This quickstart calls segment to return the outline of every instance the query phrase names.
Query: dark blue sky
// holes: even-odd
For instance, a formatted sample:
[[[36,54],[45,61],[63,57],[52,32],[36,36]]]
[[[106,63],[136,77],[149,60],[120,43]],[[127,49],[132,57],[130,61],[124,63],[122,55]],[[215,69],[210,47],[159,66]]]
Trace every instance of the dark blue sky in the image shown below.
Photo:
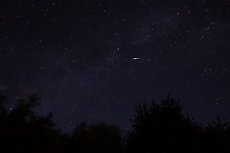
[[[71,130],[76,124],[86,120],[90,122],[104,121],[118,125],[123,129],[128,128],[130,124],[129,120],[134,112],[134,106],[138,103],[148,102],[153,99],[161,101],[168,93],[174,97],[180,99],[185,112],[191,115],[198,121],[203,123],[215,119],[217,114],[226,120],[230,118],[230,81],[229,77],[230,71],[230,0],[163,0],[106,0],[71,0],[67,1],[61,0],[19,0],[15,1],[1,0],[0,5],[0,88],[8,90],[9,95],[15,97],[22,97],[35,92],[42,96],[42,103],[37,112],[43,114],[53,112],[58,126],[67,131]]]

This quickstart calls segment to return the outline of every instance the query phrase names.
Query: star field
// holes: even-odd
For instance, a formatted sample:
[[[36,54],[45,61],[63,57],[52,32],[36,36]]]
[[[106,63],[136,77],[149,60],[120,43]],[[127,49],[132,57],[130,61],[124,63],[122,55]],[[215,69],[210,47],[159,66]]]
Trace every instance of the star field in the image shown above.
[[[0,6],[0,88],[7,89],[9,93],[15,97],[25,96],[31,93],[35,92],[42,96],[42,104],[38,108],[38,113],[44,114],[50,112],[54,113],[56,124],[65,131],[71,130],[76,124],[86,120],[90,122],[104,121],[118,125],[123,129],[129,128],[129,120],[133,113],[136,104],[149,101],[153,99],[160,100],[168,94],[180,99],[185,112],[192,115],[198,121],[203,123],[219,115],[224,119],[230,118],[230,81],[229,77],[230,71],[229,53],[230,45],[230,0],[197,0],[193,1],[183,0],[172,1],[128,0],[110,0],[106,1],[96,0],[80,0],[76,1],[52,0],[48,1],[22,0],[14,1],[2,0]]]

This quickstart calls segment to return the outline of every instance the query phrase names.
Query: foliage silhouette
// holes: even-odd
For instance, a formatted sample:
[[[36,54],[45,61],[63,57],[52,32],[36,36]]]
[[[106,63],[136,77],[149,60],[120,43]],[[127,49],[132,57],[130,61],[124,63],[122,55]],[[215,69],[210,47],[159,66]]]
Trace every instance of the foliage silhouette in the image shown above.
[[[125,141],[122,138],[118,127],[104,123],[92,124],[83,123],[75,128],[72,135],[63,133],[55,127],[52,114],[48,114],[47,116],[40,116],[34,113],[33,108],[39,104],[39,97],[35,95],[30,96],[25,99],[20,99],[14,108],[10,110],[6,109],[4,106],[7,97],[0,93],[0,152],[6,152],[29,153],[105,153],[180,153],[184,152],[193,153],[230,153],[230,127],[228,123],[222,122],[219,118],[215,121],[209,123],[204,127],[196,123],[191,119],[183,114],[182,109],[178,101],[168,96],[167,98],[159,103],[153,102],[149,105],[140,105],[136,106],[136,111],[135,116],[131,119],[132,127],[127,134]]]
[[[88,125],[85,123],[82,124],[76,128],[72,136],[73,142],[78,152],[83,153],[90,153],[94,152],[107,153],[121,153],[123,149],[122,145],[121,140],[120,132],[118,128],[114,126],[103,123]]]
[[[42,117],[34,114],[32,108],[38,105],[38,97],[33,95],[28,98],[19,100],[16,106],[13,110],[7,111],[2,105],[1,107],[5,111],[1,111],[0,124],[0,144],[2,150],[7,150],[7,152],[31,153],[32,152],[36,153],[47,152],[53,152],[59,147],[58,142],[62,137],[58,130],[54,129],[54,124],[52,120],[52,114],[47,115],[46,117]]]
[[[136,115],[132,120],[133,125],[132,126],[132,130],[128,136],[126,148],[127,152],[140,152],[146,153],[155,151],[164,153],[171,152],[194,152],[198,151],[198,144],[195,144],[199,141],[198,134],[200,130],[198,125],[197,125],[190,119],[183,114],[179,102],[172,98],[168,97],[159,104],[152,102],[150,106],[144,105],[140,105],[136,107]],[[190,148],[190,150],[184,150],[183,147]]]
[[[230,128],[228,124],[228,122],[222,122],[220,118],[218,117],[217,116],[217,120],[207,124],[204,131],[205,138],[204,142],[204,147],[206,152],[230,152]]]

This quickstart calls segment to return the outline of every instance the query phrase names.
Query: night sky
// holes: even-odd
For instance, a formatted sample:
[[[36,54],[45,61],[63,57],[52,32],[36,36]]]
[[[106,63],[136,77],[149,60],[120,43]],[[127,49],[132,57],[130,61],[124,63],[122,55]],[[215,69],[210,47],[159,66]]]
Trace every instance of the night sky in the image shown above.
[[[127,129],[130,125],[129,120],[134,113],[135,105],[155,100],[161,100],[168,94],[181,100],[184,112],[194,117],[196,121],[203,123],[216,119],[217,114],[224,120],[230,120],[230,5],[230,0],[15,0],[0,0],[0,90],[7,90],[11,98],[24,97],[32,93],[38,93],[42,98],[41,104],[36,111],[41,114],[53,113],[56,124],[65,131],[70,131],[75,125],[84,121],[95,122],[105,121],[119,126],[123,129]],[[9,103],[9,110],[13,103]]]

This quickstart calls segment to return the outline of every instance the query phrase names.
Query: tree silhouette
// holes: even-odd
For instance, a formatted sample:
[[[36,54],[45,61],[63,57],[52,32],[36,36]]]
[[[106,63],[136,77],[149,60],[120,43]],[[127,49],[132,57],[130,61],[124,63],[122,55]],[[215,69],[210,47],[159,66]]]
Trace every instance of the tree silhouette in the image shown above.
[[[39,99],[36,95],[32,95],[25,99],[20,99],[17,104],[13,110],[7,111],[2,105],[2,101],[0,107],[2,110],[0,116],[0,144],[2,150],[7,150],[7,152],[12,152],[27,153],[31,152],[35,153],[48,152],[52,152],[58,147],[57,143],[61,137],[61,135],[58,130],[54,129],[54,124],[52,120],[52,114],[50,114],[45,117],[35,115],[32,109],[39,104]]]
[[[39,104],[39,97],[35,95],[32,95],[25,99],[20,99],[13,109],[8,110],[4,106],[7,97],[0,93],[0,151],[5,152],[30,153],[98,153],[151,153],[155,152],[160,153],[208,153],[212,152],[217,153],[230,153],[230,125],[226,122],[222,122],[218,116],[217,120],[209,123],[204,127],[196,123],[188,117],[183,114],[179,101],[168,96],[167,98],[159,103],[153,102],[148,105],[145,104],[136,106],[136,112],[131,121],[132,123],[132,129],[128,132],[126,141],[122,141],[120,130],[115,126],[104,123],[92,124],[88,124],[84,123],[77,127],[71,135],[62,133],[60,130],[56,129],[53,120],[53,115],[49,114],[46,116],[40,116],[35,113],[33,108]]]
[[[85,123],[83,123],[75,129],[75,130],[72,137],[74,145],[75,149],[76,147],[76,152],[85,153],[99,152],[102,153],[121,153],[123,149],[122,148],[120,132],[118,128],[114,126],[103,123],[88,125]]]
[[[198,133],[199,129],[197,125],[193,121],[188,118],[182,113],[181,108],[178,101],[168,96],[165,100],[158,104],[153,102],[149,105],[140,105],[136,107],[136,114],[132,120],[133,125],[132,126],[132,130],[128,135],[126,148],[127,152],[140,152],[147,153],[156,151],[157,152],[167,153],[168,152],[193,152],[199,150],[198,144],[196,144],[198,140]],[[190,150],[183,150],[184,147],[190,148]]]
[[[205,139],[204,144],[204,148],[205,152],[230,152],[230,128],[228,122],[222,122],[219,116],[217,116],[217,120],[207,124],[204,130]]]

